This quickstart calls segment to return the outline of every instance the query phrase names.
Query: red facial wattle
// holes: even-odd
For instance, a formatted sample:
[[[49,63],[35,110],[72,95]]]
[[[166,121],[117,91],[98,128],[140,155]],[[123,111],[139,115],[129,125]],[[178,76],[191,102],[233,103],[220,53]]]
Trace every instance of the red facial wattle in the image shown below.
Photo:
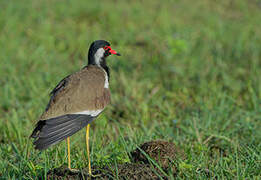
[[[109,50],[109,53],[119,56],[120,56],[120,53],[116,52],[118,51],[112,50],[110,46],[106,46],[105,45],[104,50]]]
[[[108,51],[112,54],[116,54],[115,55],[118,53],[114,50],[110,50]]]

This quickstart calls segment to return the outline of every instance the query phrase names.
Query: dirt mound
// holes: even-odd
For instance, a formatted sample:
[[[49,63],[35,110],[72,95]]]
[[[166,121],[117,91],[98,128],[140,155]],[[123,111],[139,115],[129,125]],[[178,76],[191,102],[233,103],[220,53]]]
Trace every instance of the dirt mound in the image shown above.
[[[174,143],[160,140],[156,140],[158,141],[153,141],[147,142],[143,144],[135,150],[131,152],[131,159],[136,163],[142,162],[147,164],[151,164],[151,159],[155,160],[158,165],[165,171],[168,172],[171,168],[172,172],[176,172],[177,168],[175,166],[174,162],[179,158],[184,158],[184,153],[176,147]]]
[[[47,179],[50,180],[78,180],[93,179],[110,180],[117,179],[117,178],[121,180],[141,180],[139,179],[146,180],[156,180],[161,178],[159,177],[164,177],[162,173],[158,172],[148,164],[127,163],[123,163],[125,164],[122,164],[112,168],[114,170],[109,170],[109,168],[105,167],[101,169],[93,168],[92,172],[94,176],[90,177],[85,169],[84,170],[72,171],[67,168],[68,167],[63,166],[49,171],[47,175]]]
[[[139,179],[146,180],[156,180],[161,178],[159,177],[164,177],[162,173],[158,172],[153,168],[151,168],[151,166],[147,164],[130,163],[126,163],[121,165],[118,167],[118,178],[122,180],[128,179],[135,180],[141,180]]]
[[[113,179],[117,178],[122,180],[129,179],[133,180],[144,179],[150,179],[154,180],[163,178],[167,180],[166,173],[171,172],[174,174],[177,172],[177,168],[174,162],[179,158],[184,158],[184,153],[178,149],[173,143],[160,140],[143,143],[139,148],[138,148],[130,153],[131,157],[132,163],[128,163],[120,164],[114,167],[92,167],[92,172],[95,177],[89,177],[87,169],[83,169],[78,171],[70,171],[67,167],[63,166],[49,171],[47,175],[47,179],[56,179],[58,180],[63,179],[78,179]],[[152,158],[162,169],[161,171],[155,164],[151,163]]]
[[[47,179],[50,180],[76,180],[95,179],[105,179],[103,180],[113,179],[113,175],[111,171],[109,169],[105,168],[103,168],[93,167],[92,170],[93,177],[89,176],[88,171],[88,169],[76,170],[71,170],[69,169],[65,166],[61,166],[61,167],[50,170],[47,174]]]
[[[47,179],[49,180],[50,178],[50,180],[54,179],[56,180],[65,179],[67,180],[71,179],[69,180],[78,179],[83,179],[85,178],[85,174],[83,174],[79,171],[72,171],[67,168],[68,167],[63,166],[62,167],[56,168],[52,170],[50,170],[47,174]]]

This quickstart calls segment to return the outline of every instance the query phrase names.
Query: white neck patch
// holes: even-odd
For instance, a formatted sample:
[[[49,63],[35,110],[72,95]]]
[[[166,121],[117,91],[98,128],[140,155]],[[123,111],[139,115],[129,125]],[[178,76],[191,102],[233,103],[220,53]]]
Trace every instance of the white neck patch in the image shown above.
[[[100,63],[102,59],[102,57],[104,57],[105,50],[103,48],[99,48],[94,55],[95,61],[95,62],[99,67],[100,65]]]

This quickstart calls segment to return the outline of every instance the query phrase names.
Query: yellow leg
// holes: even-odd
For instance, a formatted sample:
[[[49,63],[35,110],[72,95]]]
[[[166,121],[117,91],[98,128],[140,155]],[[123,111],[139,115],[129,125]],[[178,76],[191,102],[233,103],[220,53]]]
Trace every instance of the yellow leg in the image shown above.
[[[71,165],[70,154],[70,139],[68,136],[67,140],[67,144],[68,158],[68,168],[71,169]]]
[[[89,174],[92,175],[91,170],[91,163],[90,159],[89,144],[89,132],[90,124],[88,124],[86,128],[86,144],[87,152],[88,160]]]

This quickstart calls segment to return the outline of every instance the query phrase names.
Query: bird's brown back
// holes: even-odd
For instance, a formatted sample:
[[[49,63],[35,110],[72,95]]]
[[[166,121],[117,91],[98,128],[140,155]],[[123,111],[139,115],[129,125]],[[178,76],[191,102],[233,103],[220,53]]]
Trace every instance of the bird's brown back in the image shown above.
[[[108,88],[104,88],[105,81],[105,77],[106,73],[103,69],[97,66],[90,65],[85,67],[81,70],[67,77],[60,82],[54,89],[51,94],[51,98],[47,107],[45,111],[40,118],[42,120],[48,119],[59,116],[67,114],[74,114],[78,112],[87,111],[93,111],[97,110],[104,109],[106,105],[110,103],[110,92]]]

